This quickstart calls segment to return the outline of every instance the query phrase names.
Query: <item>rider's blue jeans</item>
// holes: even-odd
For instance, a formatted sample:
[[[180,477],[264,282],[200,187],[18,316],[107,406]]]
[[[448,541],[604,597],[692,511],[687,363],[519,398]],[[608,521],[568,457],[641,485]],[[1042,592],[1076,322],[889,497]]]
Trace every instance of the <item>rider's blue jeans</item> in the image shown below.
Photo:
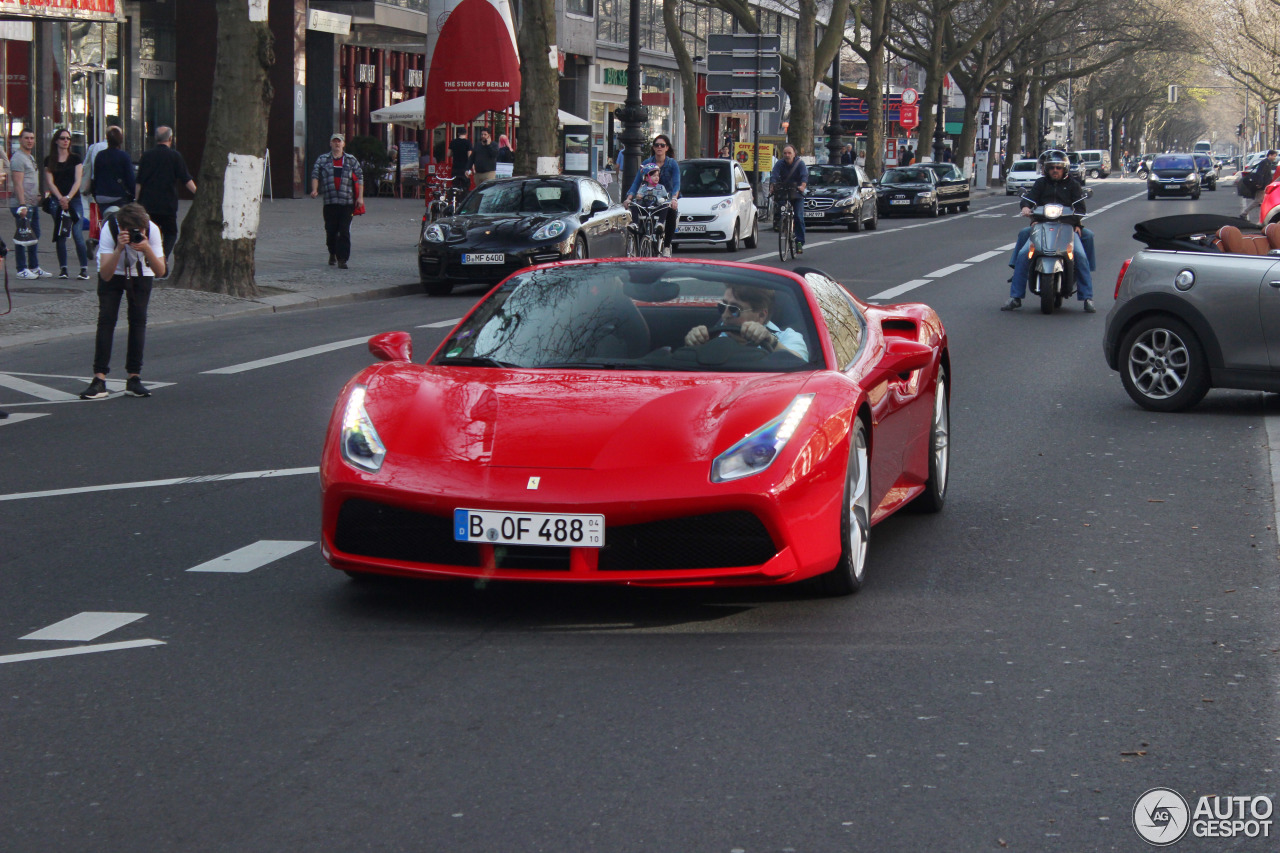
[[[1026,250],[1026,243],[1031,229],[1027,228],[1025,236],[1019,242],[1014,254],[1014,272],[1010,288],[1010,298],[1021,299],[1025,297],[1030,270],[1031,260]],[[1077,263],[1075,267],[1077,291],[1077,298],[1082,301],[1093,298],[1092,280],[1090,263]],[[1077,258],[1089,258],[1080,234],[1074,234],[1074,253]]]

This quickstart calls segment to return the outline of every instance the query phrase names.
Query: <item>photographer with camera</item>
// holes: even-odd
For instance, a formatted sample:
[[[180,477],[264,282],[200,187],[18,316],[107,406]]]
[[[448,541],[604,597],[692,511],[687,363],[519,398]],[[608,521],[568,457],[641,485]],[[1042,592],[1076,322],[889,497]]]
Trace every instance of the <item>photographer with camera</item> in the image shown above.
[[[97,289],[99,300],[99,309],[93,369],[94,377],[80,397],[84,400],[101,399],[110,395],[104,382],[109,369],[113,340],[121,299],[126,297],[129,329],[125,368],[128,375],[124,393],[137,397],[149,397],[150,393],[140,380],[148,305],[155,277],[165,275],[165,258],[156,252],[155,246],[163,246],[161,232],[140,204],[131,203],[122,207],[101,229],[98,256],[99,268]]]

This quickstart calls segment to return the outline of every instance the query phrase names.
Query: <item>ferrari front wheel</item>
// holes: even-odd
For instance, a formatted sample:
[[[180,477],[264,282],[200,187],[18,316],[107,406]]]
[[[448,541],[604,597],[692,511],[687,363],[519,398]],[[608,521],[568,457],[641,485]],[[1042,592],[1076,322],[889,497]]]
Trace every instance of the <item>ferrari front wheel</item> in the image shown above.
[[[866,424],[858,418],[852,438],[842,508],[840,528],[841,552],[838,562],[832,570],[815,578],[819,591],[828,596],[846,596],[856,593],[862,586],[865,574],[871,516],[868,443]]]
[[[945,504],[949,474],[949,400],[946,371],[940,365],[935,386],[935,394],[929,446],[928,475],[924,492],[913,501],[915,508],[925,512],[939,512]]]

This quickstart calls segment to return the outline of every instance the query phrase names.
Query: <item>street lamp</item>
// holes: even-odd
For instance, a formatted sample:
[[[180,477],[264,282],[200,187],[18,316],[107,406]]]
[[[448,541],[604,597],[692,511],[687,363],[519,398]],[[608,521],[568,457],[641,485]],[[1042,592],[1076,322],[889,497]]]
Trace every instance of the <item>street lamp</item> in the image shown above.
[[[842,136],[842,127],[840,119],[840,67],[841,61],[840,50],[838,47],[832,69],[832,93],[830,121],[826,131],[829,135],[827,147],[829,154],[829,164],[837,166],[841,164],[841,155],[843,147]]]
[[[622,192],[624,196],[638,173],[642,155],[642,147],[645,137],[642,129],[648,118],[648,112],[642,101],[640,93],[639,33],[640,25],[640,0],[630,0],[627,81],[627,94],[623,107],[617,109],[614,114],[622,124],[623,130],[618,136],[623,144],[622,181]],[[667,152],[673,157],[675,152]]]

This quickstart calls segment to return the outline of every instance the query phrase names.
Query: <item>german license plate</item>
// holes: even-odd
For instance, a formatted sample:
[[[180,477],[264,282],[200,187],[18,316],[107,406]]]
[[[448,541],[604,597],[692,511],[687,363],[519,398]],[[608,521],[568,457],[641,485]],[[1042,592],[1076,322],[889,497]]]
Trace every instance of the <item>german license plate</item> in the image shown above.
[[[505,263],[505,255],[502,253],[471,253],[462,255],[462,264],[501,264]]]
[[[677,225],[677,233],[705,233],[707,230],[707,225]]]
[[[820,219],[825,218],[825,211],[806,211],[803,216],[807,219]]]
[[[497,510],[455,509],[454,514],[455,541],[497,544],[511,544],[562,547],[604,547],[605,516],[597,514],[544,514]]]
[[[912,201],[909,199],[891,199],[890,202],[891,205],[909,205]]]

